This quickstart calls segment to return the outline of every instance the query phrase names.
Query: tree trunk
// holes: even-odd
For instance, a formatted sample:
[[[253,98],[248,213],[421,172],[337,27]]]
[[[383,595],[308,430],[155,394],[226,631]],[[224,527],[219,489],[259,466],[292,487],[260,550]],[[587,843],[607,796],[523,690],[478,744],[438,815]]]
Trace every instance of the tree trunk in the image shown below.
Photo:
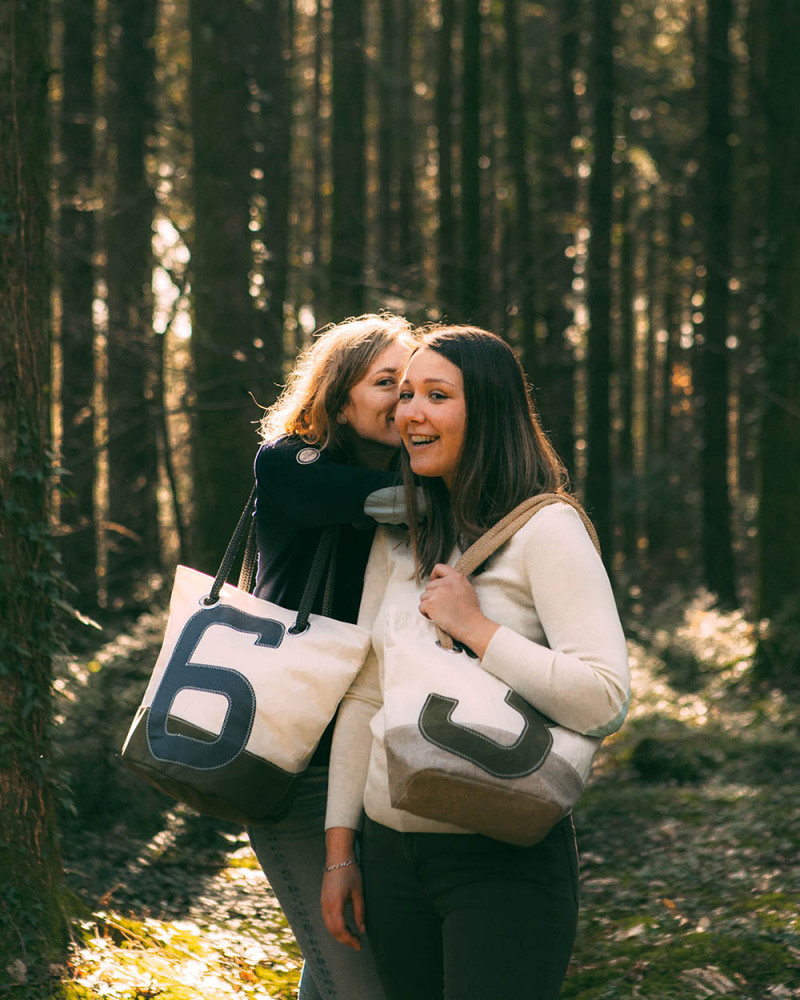
[[[667,335],[666,350],[662,372],[661,407],[661,432],[660,449],[666,455],[670,454],[673,438],[672,430],[674,393],[673,386],[674,367],[679,354],[681,317],[679,288],[680,278],[678,266],[681,243],[681,231],[682,193],[677,184],[673,183],[669,190],[667,234],[666,265],[668,269],[664,310]]]
[[[261,380],[267,395],[258,402],[267,406],[276,399],[278,385],[282,382],[282,367],[284,348],[284,308],[287,291],[289,267],[289,213],[291,197],[290,171],[292,103],[290,80],[291,66],[291,37],[288,30],[293,0],[263,0],[257,9],[251,50],[255,78],[258,88],[260,114],[257,122],[260,154],[255,161],[261,169],[264,206],[261,234],[265,248],[263,266],[263,307],[258,314],[261,321],[261,346],[257,348],[256,360],[267,369]]]
[[[646,550],[648,568],[652,567],[654,553],[660,544],[660,532],[664,525],[665,517],[664,503],[666,496],[663,474],[664,468],[659,451],[658,431],[660,414],[659,399],[661,384],[659,380],[660,353],[657,339],[663,304],[661,297],[661,259],[660,247],[664,239],[660,227],[662,221],[659,203],[660,195],[657,183],[650,186],[649,207],[643,219],[646,234],[643,247],[644,289],[646,297],[646,337],[644,356],[643,444],[644,448],[643,477],[645,484],[644,526],[647,546]]]
[[[507,140],[511,171],[514,179],[515,199],[512,246],[516,281],[514,291],[518,297],[521,318],[520,333],[524,364],[527,372],[536,372],[536,334],[534,257],[532,239],[530,187],[528,182],[526,109],[520,76],[518,9],[516,0],[505,0],[504,11],[507,123]]]
[[[765,409],[761,429],[761,485],[759,519],[760,559],[759,566],[758,615],[771,621],[759,647],[758,666],[762,675],[796,683],[800,673],[800,533],[797,529],[797,499],[800,494],[800,282],[800,187],[796,181],[800,173],[800,77],[797,72],[796,38],[800,37],[800,7],[792,0],[769,0],[767,7],[767,62],[766,121],[769,170],[767,305],[764,328],[765,382]]]
[[[395,87],[397,36],[395,5],[393,1],[380,4],[380,55],[376,66],[378,109],[377,140],[378,179],[377,202],[377,239],[378,267],[381,285],[389,288],[397,278],[395,257],[396,237],[395,225],[397,220],[394,192],[396,174],[395,143],[402,138],[396,134],[395,111]]]
[[[731,149],[729,138],[732,128],[730,111],[731,93],[730,85],[731,61],[728,38],[732,20],[732,0],[709,0],[708,6],[706,147],[708,167],[707,218],[707,268],[705,324],[698,359],[698,388],[702,403],[702,426],[701,473],[703,500],[703,550],[706,584],[724,607],[736,606],[736,589],[731,530],[731,507],[728,478],[729,443],[728,424],[729,387],[728,356],[728,286],[731,264],[730,236],[731,198]]]
[[[158,410],[164,402],[155,395],[158,384],[158,347],[152,327],[152,228],[155,200],[145,173],[145,159],[154,126],[154,64],[155,0],[142,0],[134,4],[117,1],[111,7],[112,40],[109,61],[109,136],[112,161],[107,168],[113,185],[105,224],[106,232],[109,321],[108,364],[109,551],[107,585],[112,606],[130,598],[132,577],[146,577],[159,567],[158,502]]]
[[[621,545],[625,560],[625,567],[629,580],[634,578],[638,561],[638,520],[639,492],[635,466],[634,409],[636,319],[634,306],[636,293],[635,268],[636,258],[634,236],[638,219],[634,189],[635,177],[633,169],[629,167],[625,176],[621,210],[621,241],[619,267],[620,307],[620,341],[618,378],[619,390],[618,412],[620,425],[619,438],[619,467],[624,488],[620,499]]]
[[[365,308],[366,200],[365,73],[363,0],[333,0],[332,53],[333,75],[333,114],[332,157],[333,191],[331,234],[330,295],[331,316],[337,321],[363,313]]]
[[[437,63],[438,73],[436,95],[437,148],[438,152],[438,225],[439,302],[444,315],[452,318],[458,303],[457,284],[455,211],[453,195],[453,141],[451,117],[453,113],[452,54],[455,13],[455,0],[440,0],[441,20],[437,43]]]
[[[380,5],[380,56],[376,67],[378,100],[377,157],[378,161],[377,221],[378,269],[382,288],[403,295],[408,295],[416,267],[418,254],[415,249],[414,172],[413,158],[415,153],[412,116],[411,43],[414,27],[412,0],[393,0]]]
[[[93,496],[94,462],[94,364],[92,307],[94,292],[95,213],[93,168],[95,103],[93,85],[94,58],[93,54],[94,0],[76,0],[63,6],[63,94],[61,111],[60,166],[57,179],[60,203],[56,267],[61,306],[60,339],[62,397],[60,464],[66,471],[60,486],[60,513],[63,535],[60,545],[65,574],[77,591],[77,601],[93,598],[96,593],[95,527]]]
[[[248,284],[252,264],[250,222],[252,131],[249,111],[249,82],[243,58],[251,10],[240,0],[222,5],[212,0],[192,0],[190,10],[192,61],[191,95],[194,148],[195,229],[192,256],[192,282],[194,313],[192,342],[196,400],[193,442],[195,515],[190,544],[194,566],[207,571],[215,570],[251,484],[256,435],[253,423],[259,414],[248,393],[261,397],[261,381],[254,359],[257,325]]]
[[[588,337],[588,429],[587,436],[588,458],[585,495],[586,504],[594,520],[606,562],[610,565],[612,554],[612,473],[610,457],[610,379],[611,275],[612,171],[614,99],[614,0],[595,0],[590,80],[594,114],[593,137],[593,163],[589,189],[589,212],[590,240],[587,270],[590,325]]]
[[[480,0],[466,0],[463,14],[464,40],[461,165],[461,245],[460,266],[462,282],[461,291],[462,322],[480,324],[483,316],[481,254],[481,186],[480,182],[481,128],[481,21]]]
[[[325,0],[317,0],[315,16],[314,67],[311,149],[311,243],[312,265],[311,287],[315,322],[318,327],[322,325],[321,318],[326,314],[326,276],[323,261],[323,189],[324,167],[323,144],[323,117],[322,113],[323,95],[322,79],[323,71],[323,58],[326,36]]]
[[[544,318],[546,335],[540,395],[543,418],[554,445],[570,470],[575,466],[575,400],[573,351],[566,334],[574,318],[566,300],[571,293],[574,265],[566,250],[574,243],[577,192],[575,155],[571,143],[579,130],[576,96],[574,90],[574,74],[577,67],[580,33],[580,17],[579,0],[561,0],[559,27],[561,42],[558,53],[559,73],[559,93],[555,108],[555,119],[548,124],[553,137],[552,155],[543,164],[543,173],[547,183],[546,196],[551,208],[549,215],[552,221],[546,228],[547,251],[543,271]]]
[[[398,160],[398,211],[397,260],[403,282],[402,292],[407,296],[410,290],[416,287],[422,270],[417,242],[415,222],[415,179],[414,166],[415,144],[412,104],[413,89],[411,75],[412,52],[411,41],[414,30],[414,8],[412,0],[399,0],[398,44],[397,127],[400,144],[397,154]]]
[[[4,208],[0,233],[0,536],[4,540],[0,571],[0,655],[2,659],[0,694],[0,951],[0,991],[26,996],[25,982],[48,977],[48,963],[60,958],[66,935],[66,922],[60,901],[61,876],[48,757],[52,653],[58,642],[53,603],[59,592],[54,546],[50,537],[47,498],[51,469],[49,457],[50,356],[46,240],[48,193],[48,5],[23,0],[0,5],[0,101],[0,203]]]

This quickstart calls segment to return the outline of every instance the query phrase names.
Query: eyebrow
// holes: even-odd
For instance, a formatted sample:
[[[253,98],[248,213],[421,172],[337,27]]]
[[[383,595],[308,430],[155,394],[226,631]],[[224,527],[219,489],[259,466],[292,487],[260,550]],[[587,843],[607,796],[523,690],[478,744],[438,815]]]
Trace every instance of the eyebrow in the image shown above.
[[[399,369],[395,367],[386,367],[376,371],[373,375],[377,375],[385,373],[396,374]]]
[[[440,383],[455,387],[455,384],[448,380],[444,378],[435,377],[432,377],[421,380],[423,384]],[[410,381],[407,379],[403,379],[403,385]]]

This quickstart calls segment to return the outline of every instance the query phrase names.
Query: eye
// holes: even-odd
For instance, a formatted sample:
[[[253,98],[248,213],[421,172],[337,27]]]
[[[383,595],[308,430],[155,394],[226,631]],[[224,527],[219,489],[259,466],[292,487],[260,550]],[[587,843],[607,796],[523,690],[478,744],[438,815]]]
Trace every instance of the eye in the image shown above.
[[[436,401],[440,401],[448,399],[448,395],[440,390],[432,390],[429,395],[432,400]]]
[[[401,390],[398,397],[399,401],[406,401],[412,398],[412,391],[405,389]]]
[[[396,378],[389,376],[380,379],[375,385],[379,387],[396,386]]]

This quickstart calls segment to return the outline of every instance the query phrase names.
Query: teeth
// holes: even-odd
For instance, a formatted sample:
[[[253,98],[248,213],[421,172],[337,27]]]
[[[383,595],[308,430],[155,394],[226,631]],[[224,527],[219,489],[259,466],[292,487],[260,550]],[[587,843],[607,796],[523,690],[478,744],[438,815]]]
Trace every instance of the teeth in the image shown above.
[[[436,440],[438,438],[435,436],[417,435],[410,435],[409,438],[412,444],[422,444],[429,443]]]

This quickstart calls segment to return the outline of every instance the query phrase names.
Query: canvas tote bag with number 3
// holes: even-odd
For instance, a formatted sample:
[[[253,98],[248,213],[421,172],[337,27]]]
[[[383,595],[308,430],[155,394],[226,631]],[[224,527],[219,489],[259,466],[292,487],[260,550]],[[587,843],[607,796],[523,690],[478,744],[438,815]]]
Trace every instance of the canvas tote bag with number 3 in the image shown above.
[[[391,805],[416,815],[454,825],[523,847],[537,843],[575,805],[587,782],[600,739],[584,736],[554,723],[455,645],[450,637],[417,613],[407,614],[389,608],[385,638],[383,727]],[[522,503],[464,553],[454,568],[469,576],[542,507],[555,502],[571,503],[581,515],[596,546],[596,533],[582,509],[568,497],[546,493]]]

